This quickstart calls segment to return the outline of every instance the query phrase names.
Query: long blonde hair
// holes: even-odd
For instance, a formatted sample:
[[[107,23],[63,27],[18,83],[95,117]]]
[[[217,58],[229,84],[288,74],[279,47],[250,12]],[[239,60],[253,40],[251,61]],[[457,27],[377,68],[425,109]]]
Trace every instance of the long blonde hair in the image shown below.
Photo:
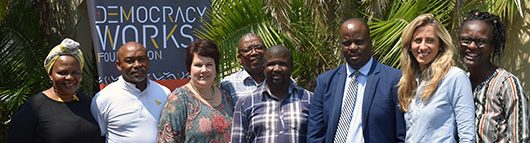
[[[430,25],[435,29],[437,37],[441,40],[440,45],[440,50],[436,57],[428,67],[423,71],[420,74],[421,79],[428,81],[425,89],[421,95],[421,99],[425,102],[429,100],[433,93],[436,91],[439,84],[451,67],[455,65],[454,56],[456,49],[449,33],[437,19],[431,14],[422,14],[409,23],[402,33],[402,46],[400,59],[402,75],[398,85],[398,99],[401,111],[407,112],[409,104],[416,93],[417,88],[416,77],[416,73],[419,72],[419,65],[411,50],[411,43],[413,36],[415,30],[420,27]]]

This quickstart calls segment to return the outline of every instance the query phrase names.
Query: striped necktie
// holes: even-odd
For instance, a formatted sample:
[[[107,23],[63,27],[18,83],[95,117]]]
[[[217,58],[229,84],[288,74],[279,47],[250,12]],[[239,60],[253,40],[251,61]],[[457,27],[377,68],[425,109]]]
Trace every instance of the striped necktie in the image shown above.
[[[356,99],[358,87],[358,81],[359,71],[355,71],[353,74],[352,78],[350,81],[346,90],[346,94],[343,98],[341,109],[341,112],[338,124],[337,130],[335,136],[334,143],[342,143],[346,142],[348,134],[350,122],[351,122],[352,115],[355,107]]]

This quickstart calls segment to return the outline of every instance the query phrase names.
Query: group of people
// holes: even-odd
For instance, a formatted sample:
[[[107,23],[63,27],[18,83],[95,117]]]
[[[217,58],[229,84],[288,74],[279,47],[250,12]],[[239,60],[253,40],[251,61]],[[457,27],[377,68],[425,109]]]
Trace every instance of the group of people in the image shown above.
[[[288,48],[278,45],[266,48],[260,36],[250,33],[243,35],[238,43],[237,58],[243,69],[222,79],[218,87],[215,81],[219,68],[221,52],[212,40],[196,40],[187,48],[186,67],[190,74],[189,82],[171,92],[165,87],[147,78],[150,61],[145,46],[136,42],[128,42],[119,48],[116,66],[121,75],[117,81],[109,85],[91,98],[76,91],[79,87],[84,60],[77,42],[67,39],[52,49],[44,62],[44,66],[52,83],[52,87],[31,97],[11,119],[8,130],[8,142],[77,142],[142,143],[157,142],[161,143],[180,142],[232,142],[236,143],[257,142],[276,143],[293,142],[412,142],[529,142],[529,101],[517,77],[494,64],[499,58],[505,46],[505,28],[497,16],[484,12],[472,11],[465,18],[458,32],[459,47],[454,44],[451,35],[432,14],[424,14],[417,17],[405,28],[401,36],[401,71],[380,63],[372,56],[372,42],[368,25],[361,19],[354,18],[346,20],[339,28],[340,51],[346,63],[318,76],[315,90],[311,92],[297,85],[291,77],[293,66],[293,58]],[[467,72],[456,66],[459,60],[464,64]]]

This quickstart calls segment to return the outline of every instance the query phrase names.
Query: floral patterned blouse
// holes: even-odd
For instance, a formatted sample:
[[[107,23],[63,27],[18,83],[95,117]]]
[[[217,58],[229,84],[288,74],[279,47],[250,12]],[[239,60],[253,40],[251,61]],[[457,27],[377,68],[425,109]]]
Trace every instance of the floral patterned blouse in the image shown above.
[[[222,97],[221,102],[217,107],[212,107],[202,102],[194,96],[190,89],[184,86],[174,90],[168,97],[168,99],[163,109],[158,126],[158,132],[157,143],[174,143],[189,142],[193,143],[197,142],[206,143],[225,143],[230,142],[231,129],[233,110],[232,102],[226,91],[222,91]]]

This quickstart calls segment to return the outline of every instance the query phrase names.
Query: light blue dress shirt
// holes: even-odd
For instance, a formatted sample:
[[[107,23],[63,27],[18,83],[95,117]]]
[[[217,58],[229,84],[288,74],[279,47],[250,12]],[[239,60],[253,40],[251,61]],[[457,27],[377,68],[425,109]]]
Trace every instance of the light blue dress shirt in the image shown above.
[[[406,122],[406,142],[415,143],[444,143],[465,142],[474,143],[475,132],[474,119],[475,118],[473,96],[470,82],[464,71],[456,67],[452,67],[448,72],[440,83],[437,89],[428,101],[422,102],[420,97],[428,81],[421,81],[418,88],[415,96],[412,100],[409,106],[409,111],[405,113],[404,117]]]
[[[354,109],[352,109],[353,113],[351,121],[350,121],[348,133],[346,142],[349,143],[360,143],[364,142],[362,122],[362,110],[363,100],[365,88],[367,84],[367,76],[372,64],[374,58],[370,58],[370,59],[364,66],[357,70],[361,73],[357,76],[358,84],[356,100]],[[345,85],[344,90],[346,90],[349,85],[353,79],[353,74],[356,69],[354,69],[346,63],[347,67],[347,72],[348,78],[346,78],[346,82]],[[346,91],[343,92],[343,103],[346,96]]]

